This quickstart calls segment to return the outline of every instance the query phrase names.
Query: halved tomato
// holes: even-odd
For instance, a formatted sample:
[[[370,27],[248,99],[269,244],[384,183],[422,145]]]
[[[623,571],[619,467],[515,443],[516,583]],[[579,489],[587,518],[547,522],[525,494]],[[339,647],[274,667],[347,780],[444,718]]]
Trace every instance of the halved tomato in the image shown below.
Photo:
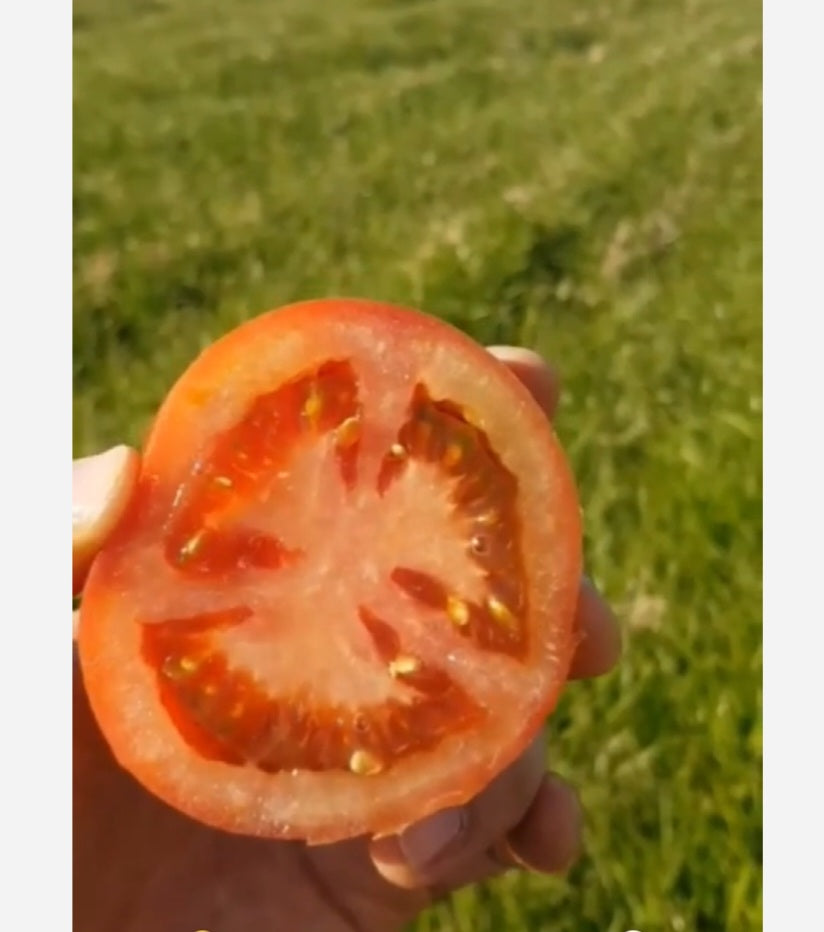
[[[136,498],[90,573],[81,608],[78,651],[91,706],[116,757],[147,789],[198,820],[235,832],[322,842],[368,833],[385,834],[477,793],[525,747],[554,705],[569,668],[581,554],[579,512],[574,485],[561,450],[539,407],[508,369],[459,331],[418,312],[357,300],[325,300],[293,305],[247,322],[204,351],[174,387],[157,416],[145,449]]]

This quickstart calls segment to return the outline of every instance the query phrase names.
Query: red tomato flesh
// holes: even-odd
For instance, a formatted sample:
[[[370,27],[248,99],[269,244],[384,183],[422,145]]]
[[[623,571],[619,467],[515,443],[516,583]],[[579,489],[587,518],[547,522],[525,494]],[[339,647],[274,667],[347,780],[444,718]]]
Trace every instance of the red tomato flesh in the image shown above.
[[[146,788],[178,809],[210,825],[241,833],[321,842],[396,831],[436,810],[468,801],[520,753],[551,711],[568,672],[581,559],[580,510],[568,466],[543,412],[509,370],[461,332],[419,312],[358,300],[325,300],[292,305],[251,320],[209,347],[177,382],[161,408],[146,443],[136,497],[91,571],[85,588],[78,634],[81,667],[92,709],[116,757]]]

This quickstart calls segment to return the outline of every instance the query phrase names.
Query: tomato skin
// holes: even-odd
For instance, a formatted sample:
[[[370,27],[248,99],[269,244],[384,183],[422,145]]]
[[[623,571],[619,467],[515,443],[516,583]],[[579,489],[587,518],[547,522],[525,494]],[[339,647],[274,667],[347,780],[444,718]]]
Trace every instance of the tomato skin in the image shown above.
[[[206,349],[174,386],[158,413],[146,443],[136,497],[111,540],[94,563],[86,585],[79,627],[79,655],[92,709],[118,761],[151,791],[198,820],[234,832],[326,842],[362,834],[389,834],[443,807],[465,803],[519,755],[551,712],[567,674],[574,646],[573,624],[581,566],[581,526],[574,484],[561,449],[539,406],[510,371],[462,333],[420,312],[354,299],[331,299],[295,304],[251,320]],[[203,760],[171,732],[150,678],[142,668],[128,600],[141,600],[141,582],[151,589],[151,573],[143,577],[130,566],[143,544],[165,528],[196,457],[222,424],[232,424],[249,399],[314,360],[336,355],[356,358],[368,399],[392,393],[396,367],[409,366],[397,382],[423,374],[447,397],[467,401],[523,486],[522,519],[531,595],[536,606],[528,620],[534,638],[522,668],[479,664],[487,693],[521,706],[489,728],[489,735],[446,738],[443,747],[423,755],[419,765],[366,777],[340,773],[268,774]],[[507,691],[492,682],[494,670],[512,680]],[[541,566],[549,553],[552,566]]]

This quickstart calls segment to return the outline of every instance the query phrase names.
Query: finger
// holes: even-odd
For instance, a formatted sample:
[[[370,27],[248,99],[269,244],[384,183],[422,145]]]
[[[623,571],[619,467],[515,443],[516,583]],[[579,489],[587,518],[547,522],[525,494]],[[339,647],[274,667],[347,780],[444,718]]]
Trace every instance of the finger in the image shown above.
[[[125,446],[117,446],[103,453],[74,461],[72,481],[72,530],[73,594],[81,590],[92,561],[121,516],[133,492],[138,477],[139,457],[135,451]]]
[[[472,859],[462,864],[429,887],[430,893],[438,897],[472,883],[476,883],[516,868],[547,874],[565,872],[579,856],[581,846],[582,816],[577,797],[573,790],[554,774],[544,775],[533,800],[520,822]]]
[[[546,774],[534,799],[522,821],[492,848],[489,855],[504,869],[515,866],[543,873],[560,873],[566,871],[580,855],[583,821],[581,808],[576,794],[573,789],[555,774]]]
[[[581,586],[577,612],[576,625],[580,639],[569,675],[573,679],[594,677],[610,671],[618,661],[621,649],[620,632],[614,615],[589,581],[584,579]],[[560,392],[560,381],[557,373],[537,354],[530,350],[518,347],[503,346],[489,348],[489,352],[505,363],[530,391],[551,420],[556,411]]]
[[[550,419],[554,418],[560,394],[560,379],[558,373],[551,367],[536,353],[525,348],[505,346],[488,347],[490,353],[506,365],[519,379],[530,392]]]
[[[621,636],[617,621],[612,611],[589,580],[584,578],[581,583],[575,623],[579,640],[572,662],[569,674],[570,679],[590,678],[609,672],[617,663],[621,652]]]
[[[488,855],[493,845],[520,823],[536,797],[545,773],[546,748],[544,735],[540,734],[519,759],[496,778],[480,795],[464,806],[442,811],[410,827],[399,835],[373,840],[370,846],[372,860],[381,875],[395,885],[409,889],[450,887],[467,881],[462,878],[472,878],[480,863],[489,874],[502,869]]]

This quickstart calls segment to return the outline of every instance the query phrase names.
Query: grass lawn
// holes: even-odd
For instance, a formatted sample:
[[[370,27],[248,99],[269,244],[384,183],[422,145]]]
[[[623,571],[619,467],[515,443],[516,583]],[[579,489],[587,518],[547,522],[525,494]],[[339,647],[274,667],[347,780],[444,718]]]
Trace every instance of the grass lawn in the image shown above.
[[[619,610],[627,639],[621,670],[601,682],[570,687],[553,722],[552,765],[579,786],[588,815],[586,856],[563,881],[516,875],[459,895],[421,919],[417,929],[444,932],[747,932],[761,927],[761,8],[752,0],[619,0],[599,4],[562,0],[334,0],[75,0],[75,142],[74,439],[78,455],[121,440],[138,443],[152,411],[196,350],[250,314],[292,300],[333,293],[356,294],[419,306],[454,322],[482,341],[523,343],[539,349],[561,367],[566,391],[558,428],[580,479],[589,570]]]

